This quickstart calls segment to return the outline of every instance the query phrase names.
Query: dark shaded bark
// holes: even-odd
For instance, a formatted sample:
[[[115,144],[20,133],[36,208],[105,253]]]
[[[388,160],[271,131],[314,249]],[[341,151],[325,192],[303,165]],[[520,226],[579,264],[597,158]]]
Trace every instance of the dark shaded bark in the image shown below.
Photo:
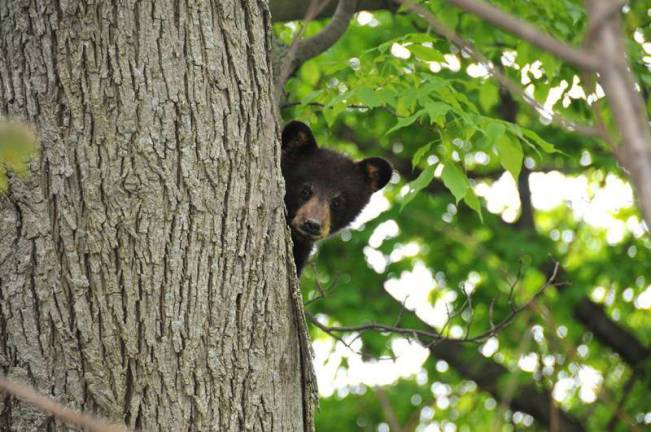
[[[270,0],[270,9],[273,22],[280,22],[302,20],[310,4],[310,0]],[[357,9],[358,11],[365,10],[369,11],[378,10],[397,10],[398,4],[391,0],[360,0]],[[337,0],[330,0],[328,4],[320,13],[317,18],[323,18],[332,16],[337,4]]]
[[[574,306],[573,311],[574,317],[593,333],[600,342],[619,354],[625,362],[635,369],[651,358],[651,349],[644,346],[632,335],[619,324],[608,317],[601,305],[594,303],[587,298],[583,298]]]
[[[512,373],[507,368],[464,347],[457,343],[443,341],[429,348],[431,355],[444,360],[462,376],[477,383],[482,390],[491,394],[498,400],[508,399],[510,408],[530,414],[539,422],[547,426],[550,424],[551,402],[548,394],[532,385],[519,385],[512,396],[506,397],[507,390],[498,385]],[[558,432],[564,432],[581,431],[586,430],[575,417],[558,408]]]

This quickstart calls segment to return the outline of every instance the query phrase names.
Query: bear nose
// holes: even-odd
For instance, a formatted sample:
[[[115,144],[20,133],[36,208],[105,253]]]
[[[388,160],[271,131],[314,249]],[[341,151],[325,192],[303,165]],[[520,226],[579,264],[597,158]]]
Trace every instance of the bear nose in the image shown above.
[[[321,234],[321,223],[313,219],[308,219],[303,222],[301,229],[306,233],[312,235],[317,236]]]

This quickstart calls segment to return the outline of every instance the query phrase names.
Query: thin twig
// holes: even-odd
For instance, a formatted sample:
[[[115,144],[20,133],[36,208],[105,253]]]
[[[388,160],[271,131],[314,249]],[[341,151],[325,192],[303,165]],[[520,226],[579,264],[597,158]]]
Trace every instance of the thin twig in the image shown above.
[[[466,327],[465,338],[468,338],[470,334],[471,329],[474,319],[474,312],[472,302],[471,294],[467,293],[465,289],[463,287],[462,289],[467,299],[468,307],[466,310],[468,310],[470,314],[470,318],[469,319]]]
[[[489,323],[493,328],[495,326],[493,317],[494,311],[494,307],[496,299],[494,298],[493,297],[489,306],[489,311],[488,315]]]
[[[321,323],[312,315],[308,313],[308,318],[319,328],[329,334],[335,333],[364,333],[370,331],[376,331],[388,333],[400,334],[420,340],[419,337],[423,337],[429,339],[444,340],[445,338],[437,333],[418,329],[405,328],[373,322],[355,326],[326,326]]]
[[[316,262],[312,262],[311,266],[315,277],[315,289],[319,294],[313,298],[304,302],[304,306],[308,306],[326,297],[329,293],[333,291],[336,285],[339,275],[335,275],[335,276],[329,286],[324,289],[318,279]]]
[[[80,412],[66,407],[51,398],[38,393],[30,387],[10,381],[4,377],[0,377],[0,390],[12,395],[36,407],[42,411],[53,416],[69,425],[85,429],[91,432],[126,432],[130,430],[124,425],[113,424],[101,419]]]
[[[402,319],[404,313],[407,309],[406,304],[409,298],[408,294],[403,301],[401,303],[401,307],[398,313],[398,315],[393,325],[398,327]]]
[[[385,418],[390,427],[390,430],[398,432],[402,431],[403,429],[399,422],[395,411],[384,389],[380,386],[376,386],[374,389],[379,402],[383,412]]]
[[[400,115],[390,108],[385,106],[380,106],[372,108],[366,105],[358,104],[352,104],[344,106],[347,109],[352,109],[368,111],[375,108],[384,110],[392,115],[397,118],[407,118],[408,116],[404,115]],[[301,103],[303,102],[289,102],[281,105],[280,109],[282,110],[290,108],[296,106],[312,106],[324,109],[326,108],[326,104],[315,102]]]
[[[520,312],[530,307],[542,294],[549,286],[558,285],[555,281],[561,264],[556,261],[554,269],[552,274],[538,291],[526,302],[518,307],[511,306],[511,311],[503,320],[481,333],[472,337],[466,336],[458,339],[446,337],[437,332],[396,326],[372,322],[354,326],[327,326],[319,322],[313,314],[305,313],[313,324],[323,331],[341,341],[348,347],[351,345],[335,334],[342,333],[357,333],[356,338],[369,331],[376,331],[387,333],[399,334],[418,341],[429,347],[442,341],[457,343],[480,343],[494,336],[508,326]],[[448,320],[445,325],[449,323],[454,316],[461,312],[458,311],[448,312]]]

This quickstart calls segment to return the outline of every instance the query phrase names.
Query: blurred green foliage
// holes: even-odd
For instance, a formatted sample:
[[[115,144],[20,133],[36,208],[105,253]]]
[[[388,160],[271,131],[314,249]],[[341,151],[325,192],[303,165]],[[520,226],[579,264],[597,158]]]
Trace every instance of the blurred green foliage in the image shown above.
[[[635,369],[576,319],[577,305],[586,298],[603,306],[604,314],[648,348],[651,344],[651,313],[647,299],[651,294],[651,242],[633,200],[619,200],[631,191],[607,144],[554,127],[524,102],[505,96],[492,79],[473,72],[478,66],[429,29],[425,20],[405,11],[360,13],[339,42],[324,54],[305,63],[285,85],[290,97],[282,112],[285,119],[300,119],[311,124],[320,143],[358,158],[376,154],[391,160],[399,173],[384,191],[384,209],[377,217],[322,243],[301,281],[309,311],[331,326],[378,322],[422,329],[423,321],[387,291],[396,286],[420,301],[406,304],[409,309],[434,310],[436,315],[466,307],[437,329],[450,337],[479,334],[508,315],[513,304],[524,304],[543,286],[553,261],[562,264],[561,286],[546,288],[533,310],[522,313],[493,340],[494,353],[482,344],[464,344],[469,364],[485,355],[509,370],[499,388],[532,385],[543,393],[556,391],[558,408],[577,418],[587,430],[645,430],[651,422],[651,362],[648,358]],[[393,343],[400,337],[386,333],[365,333],[349,347],[314,328],[315,343],[325,354],[316,360],[320,375],[334,381],[325,385],[316,427],[320,431],[359,431],[404,430],[546,430],[540,422],[511,408],[508,400],[495,400],[455,368],[430,355],[418,373],[402,375],[378,388],[350,377],[352,359],[385,364],[387,377],[395,373]],[[543,104],[555,92],[554,112],[574,121],[593,124],[588,88],[579,92],[582,79],[577,70],[547,53],[439,0],[422,1],[439,19],[466,39]],[[563,41],[580,46],[587,22],[580,0],[532,0],[523,2],[500,0],[492,2]],[[631,65],[643,95],[651,107],[650,54],[639,41],[651,41],[649,3],[631,1],[623,15]],[[300,23],[276,24],[276,37],[289,44]],[[327,22],[309,22],[305,35],[315,35]],[[421,267],[431,276],[408,279]],[[608,105],[602,102],[603,118],[609,122]],[[516,204],[499,202],[514,195]],[[527,358],[536,360],[523,370]],[[353,341],[355,334],[341,336]]]
[[[26,126],[20,123],[4,121],[0,120],[0,192],[5,191],[7,187],[7,173],[10,172],[16,175],[23,177],[27,175],[29,160],[36,149],[37,143],[34,133]]]

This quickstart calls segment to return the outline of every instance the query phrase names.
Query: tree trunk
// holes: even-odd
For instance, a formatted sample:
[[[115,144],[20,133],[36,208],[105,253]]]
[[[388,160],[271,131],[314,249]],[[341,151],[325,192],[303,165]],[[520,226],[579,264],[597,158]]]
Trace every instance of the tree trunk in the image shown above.
[[[0,114],[34,124],[42,150],[32,163],[28,181],[12,177],[8,193],[0,197],[0,372],[13,380],[26,383],[70,407],[97,414],[140,430],[299,431],[311,429],[313,391],[301,311],[294,308],[297,288],[285,224],[276,121],[274,116],[270,54],[270,18],[265,2],[216,1],[188,2],[155,1],[67,2],[48,0],[0,0]],[[62,430],[66,427],[14,398],[0,397],[0,431]]]

